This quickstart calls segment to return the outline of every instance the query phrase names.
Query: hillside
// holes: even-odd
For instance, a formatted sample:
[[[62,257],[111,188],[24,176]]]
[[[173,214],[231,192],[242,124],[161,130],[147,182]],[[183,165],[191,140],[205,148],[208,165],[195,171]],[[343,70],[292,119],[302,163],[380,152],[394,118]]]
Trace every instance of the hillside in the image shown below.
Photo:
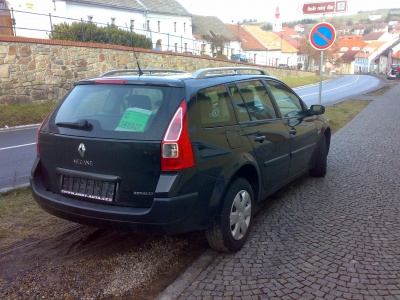
[[[400,6],[399,8],[387,9],[383,9],[371,11],[360,11],[356,14],[350,15],[344,15],[326,14],[324,18],[321,14],[321,16],[309,16],[301,20],[293,21],[284,23],[284,26],[293,27],[297,24],[303,24],[307,29],[307,25],[311,25],[311,27],[317,23],[324,21],[329,22],[337,26],[344,25],[352,25],[361,24],[368,25],[376,23],[395,21],[400,22]],[[370,16],[378,16],[380,14],[381,18],[374,20],[369,20]]]

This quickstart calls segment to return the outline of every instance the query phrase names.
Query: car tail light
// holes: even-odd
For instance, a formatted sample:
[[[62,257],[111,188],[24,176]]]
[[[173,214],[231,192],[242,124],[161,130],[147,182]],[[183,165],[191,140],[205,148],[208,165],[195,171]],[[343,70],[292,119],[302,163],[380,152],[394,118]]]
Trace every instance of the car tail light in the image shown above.
[[[192,167],[195,165],[193,151],[189,137],[187,119],[187,112],[186,101],[184,100],[180,105],[175,113],[168,126],[161,145],[161,171],[174,171]]]
[[[54,110],[54,109],[50,111],[45,118],[39,127],[37,133],[37,139],[36,146],[37,154],[39,157],[40,153],[40,149],[39,136],[42,129],[44,125],[47,121],[50,115]]]

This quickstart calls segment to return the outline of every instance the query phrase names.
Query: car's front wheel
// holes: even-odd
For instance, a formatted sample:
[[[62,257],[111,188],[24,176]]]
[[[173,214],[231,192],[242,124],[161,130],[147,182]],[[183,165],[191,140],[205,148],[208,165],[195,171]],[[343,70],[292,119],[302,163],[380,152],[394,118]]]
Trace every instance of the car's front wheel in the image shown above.
[[[248,237],[253,220],[254,208],[254,200],[253,191],[248,181],[242,178],[238,178],[230,185],[225,195],[221,210],[211,227],[206,232],[207,240],[211,248],[219,251],[228,252],[234,252],[240,250],[246,241]]]
[[[326,175],[327,171],[327,157],[329,149],[328,148],[327,139],[325,135],[322,138],[322,139],[320,147],[316,161],[314,166],[310,171],[311,176],[318,177],[323,177]]]

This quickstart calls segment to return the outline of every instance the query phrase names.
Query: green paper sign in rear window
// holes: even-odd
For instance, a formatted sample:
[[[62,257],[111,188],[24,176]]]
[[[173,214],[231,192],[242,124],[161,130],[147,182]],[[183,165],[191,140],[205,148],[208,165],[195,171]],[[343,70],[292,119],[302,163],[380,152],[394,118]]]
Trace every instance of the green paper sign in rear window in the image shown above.
[[[144,132],[144,130],[146,126],[152,112],[152,111],[139,108],[134,107],[136,108],[128,108],[124,113],[116,129],[114,130],[123,131]]]

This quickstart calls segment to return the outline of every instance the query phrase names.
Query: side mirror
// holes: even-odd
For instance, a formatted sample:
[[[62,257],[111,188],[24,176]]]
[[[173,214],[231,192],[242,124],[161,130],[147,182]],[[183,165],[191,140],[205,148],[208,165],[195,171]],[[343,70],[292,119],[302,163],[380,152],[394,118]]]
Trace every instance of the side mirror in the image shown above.
[[[320,115],[325,113],[325,106],[321,105],[310,105],[312,106],[308,109],[309,115]]]

